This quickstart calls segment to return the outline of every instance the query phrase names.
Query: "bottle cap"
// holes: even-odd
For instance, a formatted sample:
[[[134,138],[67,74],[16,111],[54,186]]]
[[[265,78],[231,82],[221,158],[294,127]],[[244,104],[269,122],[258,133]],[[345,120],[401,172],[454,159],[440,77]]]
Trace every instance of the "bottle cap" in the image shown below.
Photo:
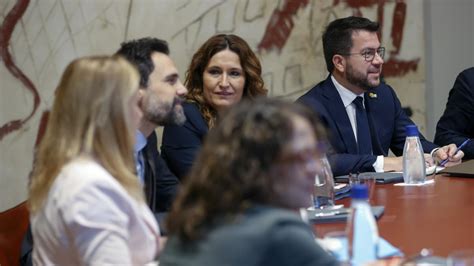
[[[418,129],[416,125],[407,125],[406,128],[406,136],[409,137],[418,137],[419,135]]]
[[[360,184],[356,184],[351,187],[351,195],[352,199],[359,199],[364,200],[368,199],[368,188],[366,185]]]

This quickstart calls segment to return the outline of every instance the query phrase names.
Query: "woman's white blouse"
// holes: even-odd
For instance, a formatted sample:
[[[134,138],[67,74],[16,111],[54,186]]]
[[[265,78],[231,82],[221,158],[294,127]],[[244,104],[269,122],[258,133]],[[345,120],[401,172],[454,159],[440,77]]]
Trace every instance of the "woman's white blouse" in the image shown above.
[[[159,250],[159,228],[154,216],[144,202],[139,202],[130,196],[126,191],[101,165],[90,159],[78,158],[64,166],[52,186],[42,209],[30,217],[34,242],[33,249],[33,264],[44,265],[57,264],[61,265],[104,264],[138,265],[147,263],[155,260]]]

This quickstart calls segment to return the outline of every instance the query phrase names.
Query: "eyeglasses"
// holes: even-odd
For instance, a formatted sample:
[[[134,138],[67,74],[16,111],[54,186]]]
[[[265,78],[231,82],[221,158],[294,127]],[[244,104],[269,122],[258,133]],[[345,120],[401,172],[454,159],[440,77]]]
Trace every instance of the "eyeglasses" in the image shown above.
[[[375,57],[376,52],[382,59],[384,59],[385,49],[385,47],[380,47],[376,49],[370,48],[364,49],[363,51],[359,53],[356,53],[340,54],[345,56],[356,55],[360,55],[364,57],[365,61],[370,62],[372,62]]]

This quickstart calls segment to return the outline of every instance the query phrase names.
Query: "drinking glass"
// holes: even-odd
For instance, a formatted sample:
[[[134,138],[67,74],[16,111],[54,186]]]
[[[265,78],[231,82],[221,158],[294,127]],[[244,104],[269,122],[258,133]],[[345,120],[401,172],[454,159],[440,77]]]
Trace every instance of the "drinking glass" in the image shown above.
[[[371,201],[374,192],[376,181],[375,175],[372,173],[361,173],[363,174],[359,174],[358,180],[359,178],[359,183],[367,186],[368,188],[368,200]]]
[[[449,254],[447,261],[447,265],[450,266],[474,266],[474,250],[472,249],[466,249],[468,250],[463,250],[452,252],[454,253]]]
[[[374,192],[376,180],[375,174],[367,172],[369,173],[364,173],[350,174],[349,177],[349,181],[351,186],[358,184],[366,185],[368,188],[368,201],[370,202],[372,198]]]
[[[329,163],[326,157],[322,157],[321,159],[318,159],[318,170],[315,176],[313,195],[312,194],[313,202],[313,209],[329,209],[335,207],[334,200],[334,183],[332,171]]]

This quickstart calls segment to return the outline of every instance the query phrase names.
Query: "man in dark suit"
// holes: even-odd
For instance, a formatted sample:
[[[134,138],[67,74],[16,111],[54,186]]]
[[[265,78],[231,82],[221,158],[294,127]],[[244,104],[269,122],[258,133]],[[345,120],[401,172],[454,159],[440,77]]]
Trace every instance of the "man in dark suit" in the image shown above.
[[[154,213],[164,212],[168,211],[177,192],[179,181],[171,172],[157,150],[157,137],[155,131],[156,127],[168,124],[182,125],[185,120],[181,98],[188,92],[180,80],[177,70],[169,55],[169,49],[166,42],[155,38],[143,38],[123,43],[117,53],[127,59],[136,66],[140,74],[139,102],[143,114],[136,137],[135,154],[137,165],[137,173],[144,186],[146,199],[148,204]]]
[[[330,75],[297,100],[309,106],[319,114],[322,121],[327,127],[330,133],[329,139],[331,146],[328,155],[334,174],[341,175],[358,172],[375,171],[402,171],[402,157],[387,157],[389,149],[397,156],[402,155],[405,139],[405,126],[413,123],[402,110],[400,102],[392,88],[380,81],[385,49],[381,46],[377,35],[379,24],[362,17],[348,17],[333,21],[327,27],[323,35],[323,46],[326,63]],[[427,158],[431,159],[430,152],[438,160],[449,158],[448,166],[460,163],[462,152],[454,155],[456,148],[454,144],[439,148],[420,135],[420,139]]]
[[[437,125],[435,137],[435,144],[444,145],[447,143],[454,143],[459,146],[466,140],[474,137],[474,67],[465,70],[460,73],[456,79],[452,88],[449,94],[448,100],[444,114],[440,119]],[[474,159],[474,142],[472,141],[462,148],[465,155],[463,159]]]

